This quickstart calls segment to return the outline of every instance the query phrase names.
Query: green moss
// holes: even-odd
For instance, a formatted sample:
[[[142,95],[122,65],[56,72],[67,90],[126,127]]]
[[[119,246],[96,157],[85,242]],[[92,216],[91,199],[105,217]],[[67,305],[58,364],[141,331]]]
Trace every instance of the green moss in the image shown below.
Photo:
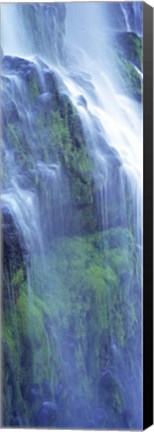
[[[133,242],[132,237],[127,230],[112,230],[112,233],[108,232],[108,246],[110,241],[112,241],[114,248],[108,247],[103,253],[103,241],[107,242],[107,232],[105,235],[99,234],[92,236],[86,236],[85,238],[75,237],[71,239],[65,238],[52,242],[52,252],[46,263],[46,277],[44,283],[46,288],[43,292],[47,302],[51,302],[48,294],[51,289],[50,274],[52,274],[52,291],[53,301],[50,307],[51,315],[57,323],[61,316],[64,329],[68,329],[70,320],[69,311],[73,310],[74,324],[77,331],[78,338],[85,337],[86,326],[85,324],[88,311],[91,311],[91,317],[95,329],[97,333],[101,332],[108,327],[108,311],[109,309],[111,318],[115,323],[113,332],[121,345],[125,343],[126,336],[124,299],[127,292],[128,297],[133,277]],[[130,315],[133,316],[133,306],[129,300],[130,310]],[[130,252],[127,248],[129,238]],[[36,288],[38,293],[39,280]],[[117,239],[117,247],[115,247],[116,237]],[[81,323],[80,320],[80,310],[81,312]],[[34,263],[36,266],[37,259]]]
[[[138,71],[142,71],[142,59],[143,55],[142,40],[139,36],[134,33],[128,32],[120,32],[114,40],[113,45],[114,52],[113,53],[113,57],[115,60],[115,74],[117,81],[120,85],[120,89],[130,97],[134,97],[139,101],[141,101],[143,93],[143,86],[140,75]],[[112,53],[112,47],[111,50]]]
[[[140,76],[134,65],[120,55],[117,58],[118,67],[120,71],[121,75],[121,84],[125,92],[126,91],[129,95],[129,96],[132,95],[138,98],[141,98],[143,89],[142,90],[142,86]]]
[[[126,59],[134,64],[141,69],[142,67],[142,41],[140,37],[136,34],[132,32],[121,32],[117,37],[116,44],[118,41],[118,49],[119,51]]]
[[[28,340],[31,347],[31,354],[33,359],[32,376],[32,381],[36,382],[40,382],[41,380],[49,378],[49,365],[47,357],[47,339],[45,334],[44,321],[44,312],[46,308],[42,301],[40,300],[33,294],[28,293],[24,288],[17,302],[16,310],[18,327],[20,330],[20,337]]]
[[[50,311],[43,301],[37,297],[37,295],[33,293],[31,297],[27,289],[27,285],[25,282],[21,288],[19,296],[13,309],[6,311],[2,330],[3,346],[5,346],[4,355],[4,389],[11,391],[5,399],[4,414],[6,423],[9,425],[10,418],[14,406],[18,412],[18,409],[25,424],[31,416],[33,412],[33,406],[30,405],[30,390],[34,382],[40,384],[46,380],[53,380],[55,387],[59,379],[58,370],[58,356],[54,340],[50,339],[45,328],[45,315],[50,317]],[[16,395],[16,400],[13,401],[14,395]],[[20,269],[17,275],[19,279],[19,275]]]
[[[5,382],[6,388],[12,372],[16,367],[15,381],[11,382],[11,389],[15,386],[23,417],[27,411],[29,419],[33,414],[33,408],[27,402],[32,383],[36,383],[40,386],[45,379],[52,382],[53,395],[62,377],[64,381],[64,389],[62,398],[67,408],[67,397],[70,404],[77,397],[84,397],[90,404],[91,396],[95,394],[95,401],[100,399],[100,381],[101,373],[112,366],[112,351],[111,340],[121,349],[125,349],[128,340],[134,337],[136,331],[137,315],[136,297],[132,294],[132,287],[134,276],[133,258],[134,254],[134,245],[132,235],[125,229],[112,229],[105,233],[99,233],[91,235],[58,238],[52,241],[50,253],[44,257],[43,268],[43,274],[41,257],[36,255],[32,257],[30,274],[31,286],[28,290],[27,283],[22,283],[23,271],[19,269],[14,276],[14,284],[21,283],[20,291],[14,307],[6,310],[3,326],[3,340],[8,353],[5,359],[10,359],[6,366],[6,375]],[[123,404],[120,390],[115,382],[110,383],[112,388],[110,394],[111,410],[119,415],[123,413]],[[72,399],[67,395],[71,370],[67,369],[68,362],[73,362],[73,370],[77,379],[74,383]],[[9,398],[8,405],[11,414],[11,403]],[[24,399],[20,389],[24,387]],[[66,365],[64,379],[63,368],[65,363]],[[11,401],[14,396],[10,390]],[[110,397],[107,389],[106,398]]]
[[[7,140],[9,145],[14,148],[17,149],[20,147],[20,139],[19,134],[15,125],[11,123],[10,122],[7,126]]]
[[[16,408],[24,417],[26,409],[25,403],[22,397],[21,391],[22,375],[23,373],[21,367],[21,355],[19,339],[18,340],[19,329],[17,325],[16,316],[14,307],[10,310],[5,311],[5,320],[3,320],[2,334],[3,348],[3,372],[4,374],[2,378],[4,393],[6,390],[7,396],[4,400],[4,404],[3,408],[4,412],[5,424],[9,426],[11,414],[16,406]],[[27,424],[27,419],[25,415],[25,424]]]
[[[61,200],[62,209],[72,204],[72,213],[68,224],[71,228],[71,233],[88,232],[93,232],[97,226],[97,221],[93,175],[93,164],[88,155],[81,122],[76,109],[67,96],[60,93],[59,88],[62,84],[54,72],[48,71],[43,74],[47,92],[45,97],[42,97],[42,91],[39,76],[34,64],[30,62],[26,64],[25,82],[23,78],[23,88],[27,97],[27,101],[28,107],[31,112],[31,133],[27,135],[27,131],[23,126],[25,124],[20,122],[18,117],[14,117],[13,123],[8,122],[6,129],[6,140],[11,148],[15,149],[14,156],[16,162],[19,168],[25,176],[27,187],[34,189],[38,193],[44,209],[47,214],[51,216],[53,209],[52,188],[47,187],[47,179],[40,174],[36,164],[39,159],[46,164],[57,164],[61,169],[63,178],[65,177],[62,187]],[[7,181],[7,175],[4,180]]]
[[[13,279],[12,281],[15,288],[21,285],[24,279],[24,272],[23,268],[21,268],[14,274]]]
[[[37,74],[35,70],[36,69],[32,70],[30,74],[28,75],[27,80],[27,88],[29,92],[31,102],[34,102],[36,98],[40,93],[40,88],[39,79]]]

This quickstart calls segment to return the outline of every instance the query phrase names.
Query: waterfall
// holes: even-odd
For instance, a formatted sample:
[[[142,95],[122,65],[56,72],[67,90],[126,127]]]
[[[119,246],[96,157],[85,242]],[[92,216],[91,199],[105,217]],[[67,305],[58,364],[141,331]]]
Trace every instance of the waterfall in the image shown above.
[[[4,256],[4,373],[4,425],[47,427],[119,429],[142,429],[142,329],[141,325],[142,283],[143,150],[142,145],[142,7],[140,2],[98,2],[84,3],[7,4],[1,6],[2,26],[2,114],[3,192],[1,198]],[[15,370],[15,379],[11,379]]]

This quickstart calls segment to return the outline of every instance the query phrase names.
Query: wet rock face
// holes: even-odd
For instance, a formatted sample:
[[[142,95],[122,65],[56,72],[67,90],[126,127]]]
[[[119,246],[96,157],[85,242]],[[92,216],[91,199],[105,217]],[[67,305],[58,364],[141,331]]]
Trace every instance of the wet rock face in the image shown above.
[[[19,87],[15,89],[17,98],[16,103],[9,101],[6,113],[7,120],[4,130],[4,140],[9,148],[13,150],[18,169],[18,183],[21,187],[33,188],[40,203],[41,220],[44,231],[48,233],[48,240],[58,233],[62,222],[58,217],[63,214],[63,229],[66,234],[74,234],[80,232],[92,232],[99,228],[99,218],[96,213],[96,201],[98,185],[94,183],[96,168],[87,153],[87,147],[80,119],[68,96],[60,90],[62,84],[56,73],[48,69],[43,62],[39,61],[40,73],[34,63],[15,57],[5,56],[4,61],[4,72],[10,69],[10,73],[18,72],[21,82]],[[95,141],[100,141],[100,147],[103,147],[104,154],[110,171],[117,173],[121,162],[115,150],[109,147],[99,132],[99,125],[96,123]],[[24,89],[31,120],[30,135],[27,128],[27,112],[23,110],[21,119],[20,100],[20,88]],[[79,96],[79,103],[87,109],[86,101],[83,96]],[[13,91],[11,79],[7,84],[7,92]],[[114,211],[109,219],[114,226]],[[56,168],[54,173],[51,168],[53,164]],[[40,166],[39,159],[44,166],[44,170]],[[115,176],[115,190],[118,181]],[[49,213],[53,222],[51,227]],[[61,211],[58,205],[59,201],[61,206]],[[57,191],[54,196],[55,186]]]
[[[93,106],[99,107],[100,101],[96,83],[92,75],[75,69],[74,73],[69,71],[68,76],[78,88],[74,99],[66,83],[66,77],[56,60],[65,64],[63,42],[65,4],[40,4],[18,5],[29,35],[33,61],[15,56],[3,56],[4,102],[3,106],[4,186],[3,219],[5,276],[4,291],[5,316],[4,329],[5,363],[5,425],[11,426],[58,427],[101,428],[112,429],[113,423],[123,430],[126,423],[125,405],[123,394],[127,393],[125,385],[123,391],[116,376],[121,360],[119,356],[123,346],[127,346],[126,354],[131,352],[135,337],[136,325],[141,321],[136,307],[138,300],[133,282],[134,275],[138,277],[134,263],[134,242],[132,238],[132,196],[126,176],[120,176],[122,161],[118,153],[107,140],[105,132]],[[140,80],[134,66],[139,66],[140,40],[136,34],[122,31],[116,40],[118,72],[121,72],[123,88],[131,90],[133,95],[140,96]],[[130,356],[126,355],[123,370],[129,371]],[[125,195],[129,212],[129,225],[125,215]],[[79,115],[78,111],[89,118],[88,127]],[[53,70],[45,62],[50,56],[55,66]],[[117,18],[119,23],[120,3],[117,8]],[[13,198],[13,204],[7,205],[8,200]],[[134,362],[134,373],[136,377],[136,362]],[[45,43],[44,32],[49,43]],[[95,159],[93,151],[99,155]],[[131,344],[126,343],[131,336]],[[137,358],[135,352],[132,361]],[[129,57],[131,49],[133,58]]]
[[[48,398],[48,400],[52,399],[52,396],[51,383],[49,380],[45,380],[41,383],[41,387],[42,393],[44,396],[44,397]]]
[[[97,182],[95,182],[95,171],[97,178],[99,167],[95,166],[93,160],[88,154],[83,127],[76,109],[72,104],[67,94],[62,81],[55,71],[50,70],[39,58],[37,63],[16,57],[5,56],[3,60],[4,75],[9,72],[10,77],[6,84],[6,94],[5,127],[3,128],[4,140],[13,153],[17,167],[17,182],[21,188],[34,190],[40,206],[40,217],[47,243],[63,229],[63,233],[68,235],[73,234],[92,232],[100,228],[99,218],[96,207],[97,196],[102,193]],[[104,137],[100,133],[100,128],[98,122],[96,122],[95,140],[103,150],[111,177],[113,171],[115,190],[118,189],[118,174],[121,163],[119,156],[105,141]],[[112,207],[108,214],[109,226],[117,224],[117,215]],[[86,100],[81,94],[77,101],[84,109],[88,109]],[[90,85],[87,75],[81,80],[81,84]],[[21,109],[22,93],[27,105]],[[18,73],[18,84],[13,80],[14,73]],[[112,195],[112,184],[108,183],[109,191]],[[55,170],[51,167],[55,166]],[[69,215],[67,210],[69,207]]]
[[[115,63],[115,68],[116,74],[118,73],[121,85],[123,90],[129,97],[131,96],[137,100],[137,101],[141,102],[142,98],[143,91],[142,76],[142,60],[143,62],[142,53],[142,37],[135,32],[129,31],[122,31],[122,32],[111,35],[111,40],[113,44],[114,49]]]
[[[11,122],[18,121],[19,119],[19,114],[17,110],[16,104],[13,101],[7,100],[5,106],[5,112],[3,118],[5,123],[6,122]],[[5,95],[2,96],[4,96],[3,99],[3,103],[4,101]]]
[[[142,42],[141,37],[140,37],[134,32],[122,32],[116,37],[119,49],[120,52],[124,55],[127,60],[132,61],[137,67],[141,69],[141,60],[142,46]]]
[[[21,417],[15,414],[14,414],[11,419],[10,422],[10,427],[22,427],[22,421]]]
[[[25,59],[15,56],[5,55],[3,59],[3,71],[10,71],[11,69],[17,72],[21,73],[26,74],[30,71],[32,66],[33,66],[33,63]]]
[[[78,105],[80,105],[84,107],[86,110],[87,108],[87,102],[85,98],[81,95],[78,97]]]
[[[24,247],[24,242],[22,236],[22,234],[16,225],[12,214],[9,208],[5,206],[2,209],[2,220],[3,240],[4,260],[4,264],[5,262],[9,263],[13,253],[16,263],[20,265],[23,258],[26,251]]]
[[[3,253],[3,263],[4,267],[3,278],[3,307],[11,307],[11,301],[16,302],[20,294],[21,284],[26,278],[26,268],[28,267],[29,255],[22,233],[18,225],[15,220],[13,215],[8,207],[4,205],[2,208],[2,229],[3,235],[2,239]],[[8,296],[8,292],[10,293]]]
[[[36,425],[39,426],[49,427],[56,426],[57,414],[57,408],[55,403],[50,401],[44,401],[40,409],[36,415]]]
[[[38,60],[38,65],[30,61],[16,57],[4,56],[3,63],[4,81],[6,90],[5,99],[3,137],[8,149],[12,151],[17,166],[16,179],[21,188],[30,188],[34,190],[40,204],[40,210],[43,229],[48,233],[48,240],[58,233],[62,222],[59,215],[63,214],[64,226],[65,233],[76,233],[80,231],[93,231],[93,225],[97,226],[93,185],[93,176],[90,161],[87,152],[84,135],[80,119],[68,96],[60,90],[62,83],[56,73],[50,70],[43,62]],[[21,108],[22,94],[26,99],[27,106]],[[5,74],[9,73],[9,79],[5,84]],[[14,81],[14,74],[18,74],[18,82]],[[30,125],[27,116],[27,110],[29,111]],[[50,200],[47,192],[50,187]],[[52,227],[50,222],[51,216],[53,222]],[[71,209],[68,216],[67,208]],[[81,103],[86,103],[81,97]],[[55,170],[51,168],[55,165]]]

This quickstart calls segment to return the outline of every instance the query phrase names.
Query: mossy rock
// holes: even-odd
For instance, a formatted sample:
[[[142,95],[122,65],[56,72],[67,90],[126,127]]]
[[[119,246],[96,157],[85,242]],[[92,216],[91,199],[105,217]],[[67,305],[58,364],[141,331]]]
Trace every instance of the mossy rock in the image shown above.
[[[138,332],[138,293],[134,289],[134,283],[141,283],[134,277],[134,257],[135,249],[132,235],[127,229],[112,229],[105,233],[97,233],[83,236],[63,237],[52,240],[50,253],[46,254],[43,261],[43,274],[41,256],[34,254],[31,260],[30,272],[31,288],[23,280],[23,272],[21,267],[15,274],[13,280],[14,290],[20,284],[19,294],[16,302],[11,304],[4,313],[2,336],[5,349],[5,373],[4,384],[7,388],[9,382],[10,389],[5,410],[5,418],[8,424],[12,414],[12,405],[29,425],[33,424],[35,413],[39,408],[39,398],[36,405],[31,406],[30,391],[33,383],[40,387],[44,381],[51,381],[54,396],[62,379],[63,391],[60,397],[60,403],[64,404],[64,413],[66,424],[70,421],[67,408],[67,403],[73,412],[76,398],[83,397],[87,402],[87,407],[85,412],[87,417],[93,398],[101,403],[111,397],[111,410],[113,417],[119,421],[119,416],[123,415],[124,409],[123,395],[114,378],[110,380],[110,397],[106,389],[106,396],[100,392],[100,382],[98,378],[112,367],[112,363],[120,349],[124,353],[126,369],[130,367],[130,358],[133,369],[135,352],[129,353],[129,342],[136,339]],[[74,380],[73,394],[70,396],[68,381]],[[15,394],[18,403],[12,401]],[[67,365],[73,362],[73,369]],[[63,372],[64,363],[66,367],[64,377]]]
[[[132,63],[136,66],[141,70],[142,68],[142,40],[136,33],[130,32],[120,32],[116,39],[119,45],[118,48],[121,53],[128,61]]]
[[[123,90],[127,93],[129,97],[132,96],[140,102],[142,101],[143,91],[143,86],[142,84],[140,75],[138,71],[133,64],[126,59],[125,60],[121,54],[120,53],[117,57],[117,61],[118,67],[120,71],[121,77],[121,83]]]
[[[140,102],[141,102],[143,93],[143,84],[141,79],[143,58],[143,45],[142,38],[135,33],[131,32],[122,32],[114,35],[114,40],[111,36],[111,43],[114,49],[113,53],[115,73],[115,76],[120,86],[119,88],[120,92],[121,90],[129,96],[134,98]]]
[[[45,82],[46,92],[44,92],[40,78],[35,63],[15,57],[5,56],[3,68],[9,70],[10,67],[19,73],[23,87],[23,91],[27,100],[28,107],[31,112],[31,134],[27,133],[27,120],[21,118],[21,113],[11,114],[9,110],[7,116],[8,121],[3,131],[3,137],[10,149],[13,150],[15,160],[18,166],[19,180],[20,186],[34,189],[39,198],[39,202],[43,203],[45,212],[41,213],[42,223],[47,231],[49,222],[44,220],[44,213],[48,214],[52,214],[52,184],[49,185],[47,179],[40,174],[37,164],[38,159],[47,165],[55,164],[61,169],[63,178],[63,185],[61,181],[61,202],[62,210],[65,215],[65,208],[73,203],[72,207],[71,218],[66,225],[66,234],[71,226],[71,232],[79,232],[79,229],[85,233],[87,223],[87,231],[92,232],[94,226],[96,226],[96,215],[94,198],[93,163],[89,158],[81,121],[76,109],[71,102],[67,95],[61,92],[61,81],[57,74],[46,67],[43,62],[40,62],[40,66],[44,72],[43,78]],[[13,98],[10,102],[10,107],[14,112]],[[11,84],[8,82],[7,95]]]
[[[24,425],[31,424],[31,417],[33,413],[33,407],[31,404],[30,393],[33,383],[38,383],[38,385],[47,380],[52,380],[53,363],[56,368],[57,356],[53,341],[50,346],[51,352],[51,360],[48,356],[49,352],[48,347],[48,342],[44,323],[45,317],[45,313],[49,315],[49,311],[45,304],[37,296],[33,294],[31,300],[31,307],[29,301],[29,295],[26,284],[21,284],[19,296],[13,308],[6,310],[3,322],[2,336],[3,342],[4,373],[3,382],[4,389],[10,389],[8,396],[5,399],[5,403],[3,407],[5,424],[10,425],[10,420],[14,410],[21,416]],[[54,370],[55,375],[54,379],[55,385],[58,383],[58,365],[57,372]]]

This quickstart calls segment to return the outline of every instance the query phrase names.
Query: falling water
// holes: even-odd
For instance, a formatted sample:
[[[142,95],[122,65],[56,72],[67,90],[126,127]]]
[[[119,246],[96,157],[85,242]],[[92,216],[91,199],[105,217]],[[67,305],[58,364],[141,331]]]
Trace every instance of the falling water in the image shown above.
[[[24,425],[48,426],[48,410],[51,414],[51,427],[57,417],[57,427],[114,428],[142,428],[142,400],[141,325],[136,323],[140,316],[141,300],[142,203],[142,176],[143,172],[142,147],[142,114],[140,89],[142,80],[142,65],[136,58],[128,59],[129,43],[138,44],[142,33],[142,8],[140,2],[124,3],[91,2],[66,4],[35,4],[31,5],[9,4],[2,6],[3,87],[3,136],[2,140],[4,175],[1,202],[4,219],[4,233],[7,222],[15,234],[6,241],[6,251],[11,241],[16,244],[15,258],[19,275],[21,261],[24,261],[28,291],[29,303],[27,332],[31,335],[28,324],[36,336],[38,348],[40,344],[35,317],[37,307],[42,308],[45,332],[45,345],[50,373],[50,384],[35,384],[31,391],[36,401],[36,407]],[[75,215],[86,207],[81,198],[74,179],[82,179],[84,185],[86,181],[88,175],[93,189],[95,209],[93,214],[97,214],[96,231],[103,234],[102,247],[104,285],[113,283],[112,267],[114,254],[113,234],[119,228],[131,233],[134,247],[126,234],[124,249],[130,267],[120,279],[123,289],[120,294],[125,312],[126,324],[121,323],[121,328],[125,328],[132,318],[136,331],[134,338],[128,335],[124,345],[122,335],[116,337],[111,306],[115,293],[111,289],[107,293],[104,313],[109,324],[106,343],[106,323],[100,336],[96,333],[93,341],[89,342],[90,333],[95,325],[87,318],[87,352],[83,340],[78,335],[80,321],[75,324],[72,317],[65,316],[66,309],[74,308],[74,316],[83,315],[81,292],[79,303],[73,305],[74,291],[78,289],[75,277],[80,278],[77,259],[74,265],[75,271],[70,291],[66,281],[64,293],[60,272],[67,268],[63,283],[71,267],[71,260],[76,250],[67,258],[69,238],[85,237],[85,227],[82,233],[81,218],[75,221]],[[81,129],[77,143],[76,160],[78,164],[79,139],[83,139],[90,166],[85,172],[73,165],[68,132],[72,128],[73,108],[78,115],[77,131]],[[66,130],[65,114],[68,101],[73,106]],[[96,353],[102,346],[104,350],[99,364],[95,363]],[[38,385],[45,386],[45,400],[38,395]],[[135,75],[137,90],[131,87],[130,80],[131,73]],[[122,320],[115,301],[114,312],[117,320]],[[108,388],[114,396],[109,411]],[[131,269],[132,251],[133,247],[136,264]],[[37,379],[33,364],[30,380]],[[19,276],[15,278],[14,286],[19,289]],[[126,309],[128,300],[132,302],[131,312]],[[87,358],[92,343],[95,351],[89,354],[89,366]],[[13,417],[20,416],[20,403]],[[51,306],[51,318],[47,312],[48,300]],[[32,356],[36,348],[33,341],[31,345]],[[20,347],[20,339],[17,328],[15,333]],[[59,252],[63,262],[56,261]],[[87,310],[87,317],[95,312]],[[39,299],[35,299],[34,286]],[[16,252],[21,248],[21,256]],[[15,272],[12,265],[11,276]],[[62,312],[56,313],[56,307]],[[16,393],[20,391],[16,384]],[[84,282],[82,290],[87,286]],[[53,147],[50,155],[51,142]],[[46,305],[42,302],[44,296]],[[62,142],[65,146],[63,153]]]

